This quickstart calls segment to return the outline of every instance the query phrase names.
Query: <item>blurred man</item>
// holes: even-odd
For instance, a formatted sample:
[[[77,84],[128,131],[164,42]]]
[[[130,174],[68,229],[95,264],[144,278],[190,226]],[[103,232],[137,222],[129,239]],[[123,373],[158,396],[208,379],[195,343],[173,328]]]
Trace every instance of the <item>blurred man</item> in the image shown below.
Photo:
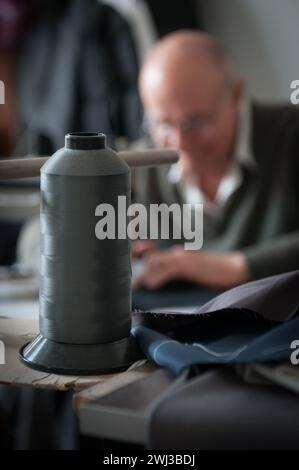
[[[198,251],[187,251],[173,239],[169,241],[171,248],[161,251],[153,240],[135,242],[133,253],[137,256],[145,256],[145,269],[135,282],[136,287],[158,288],[171,280],[178,279],[191,281],[214,288],[229,288],[247,281],[298,268],[299,264],[299,196],[298,173],[299,114],[295,107],[287,106],[273,107],[250,105],[245,95],[243,81],[237,76],[229,59],[216,40],[206,34],[193,31],[180,31],[172,34],[159,41],[148,55],[140,73],[140,89],[152,139],[157,146],[168,146],[178,148],[181,160],[175,165],[158,169],[140,170],[136,177],[135,197],[140,203],[203,203],[204,212],[203,229],[203,248]]]

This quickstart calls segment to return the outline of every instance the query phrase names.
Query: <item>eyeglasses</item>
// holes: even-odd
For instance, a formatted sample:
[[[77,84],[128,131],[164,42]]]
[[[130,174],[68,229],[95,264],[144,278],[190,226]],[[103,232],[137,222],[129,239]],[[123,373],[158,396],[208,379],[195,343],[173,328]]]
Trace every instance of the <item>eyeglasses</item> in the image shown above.
[[[222,105],[228,101],[223,99],[222,99],[215,112],[205,114],[201,113],[195,113],[176,122],[171,122],[154,119],[147,115],[144,120],[144,128],[146,132],[155,135],[159,139],[167,139],[173,136],[175,129],[185,133],[193,132],[204,136],[210,134],[214,130]],[[224,98],[227,98],[228,94],[224,94]]]
[[[174,131],[178,129],[183,132],[194,132],[203,134],[210,130],[213,125],[213,118],[209,116],[210,117],[204,117],[198,114],[194,114],[194,115],[184,118],[176,123],[172,123],[165,121],[154,120],[154,119],[147,117],[145,120],[145,128],[147,132],[153,133],[162,137],[168,137],[172,135]]]

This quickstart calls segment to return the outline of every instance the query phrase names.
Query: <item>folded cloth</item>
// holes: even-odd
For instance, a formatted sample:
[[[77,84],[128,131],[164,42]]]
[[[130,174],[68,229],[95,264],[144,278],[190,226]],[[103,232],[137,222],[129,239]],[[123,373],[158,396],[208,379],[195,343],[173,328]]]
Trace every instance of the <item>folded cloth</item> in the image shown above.
[[[218,368],[199,375],[181,384],[162,397],[152,408],[148,423],[148,436],[147,449],[182,450],[262,450],[274,450],[299,449],[299,404],[298,395],[280,387],[250,384],[243,381],[232,368]]]
[[[299,335],[299,315],[298,317],[299,301],[298,289],[299,283],[299,271],[294,271],[245,284],[220,295],[203,306],[189,313],[153,314],[149,312],[134,312],[133,317],[133,326],[132,331],[144,353],[158,364],[168,367],[177,374],[188,368],[206,364],[236,364],[262,362],[276,362],[289,360],[292,352],[291,344]]]
[[[292,363],[285,362],[287,363],[271,364],[240,364],[236,366],[236,372],[243,377],[244,381],[250,383],[255,384],[272,385],[276,384],[299,395],[299,367],[295,367]]]

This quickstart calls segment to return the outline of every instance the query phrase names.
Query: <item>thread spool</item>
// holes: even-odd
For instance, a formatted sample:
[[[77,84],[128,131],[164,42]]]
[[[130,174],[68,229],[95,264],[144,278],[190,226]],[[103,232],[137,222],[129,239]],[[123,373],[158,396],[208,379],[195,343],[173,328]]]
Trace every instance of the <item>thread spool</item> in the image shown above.
[[[105,135],[97,133],[74,133],[66,135],[65,148],[59,150],[41,167],[41,237],[40,334],[34,341],[24,346],[20,352],[21,360],[29,366],[43,371],[66,374],[95,374],[123,368],[140,358],[140,353],[130,332],[131,322],[131,282],[130,239],[98,240],[95,235],[96,216],[95,209],[100,203],[108,203],[114,206],[116,214],[118,195],[126,196],[129,204],[130,200],[130,168],[115,152],[107,148]]]

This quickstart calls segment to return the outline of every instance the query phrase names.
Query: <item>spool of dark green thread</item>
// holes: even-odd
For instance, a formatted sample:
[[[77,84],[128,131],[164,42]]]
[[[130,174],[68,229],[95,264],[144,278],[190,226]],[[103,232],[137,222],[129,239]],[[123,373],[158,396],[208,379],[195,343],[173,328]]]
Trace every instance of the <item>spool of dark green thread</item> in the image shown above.
[[[94,233],[97,220],[95,209],[100,203],[108,203],[114,207],[117,221],[118,196],[126,196],[128,205],[130,201],[130,168],[115,152],[106,147],[105,135],[97,133],[73,133],[66,135],[65,148],[58,150],[41,169],[41,238],[40,335],[31,343],[21,349],[21,359],[29,366],[40,370],[66,374],[89,374],[100,373],[128,366],[141,356],[133,338],[130,334],[131,320],[131,282],[130,243],[129,239],[99,240]]]

